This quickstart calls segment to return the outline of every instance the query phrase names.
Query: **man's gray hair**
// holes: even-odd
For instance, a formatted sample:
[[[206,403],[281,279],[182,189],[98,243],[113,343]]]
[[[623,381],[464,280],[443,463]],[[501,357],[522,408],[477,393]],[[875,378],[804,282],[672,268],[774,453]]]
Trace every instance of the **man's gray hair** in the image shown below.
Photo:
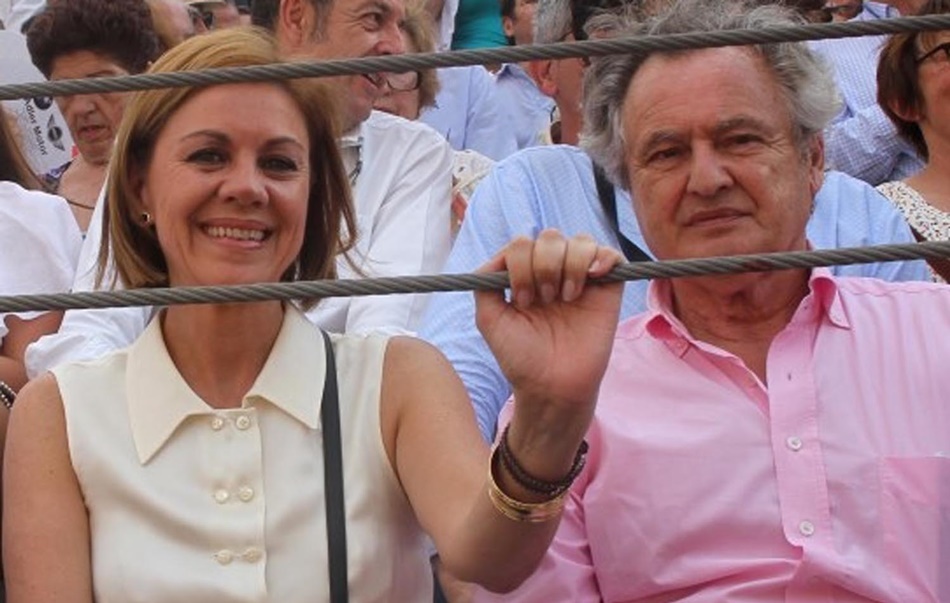
[[[622,120],[623,108],[631,80],[651,55],[642,53],[630,53],[593,58],[584,78],[584,128],[581,135],[581,144],[615,184],[626,189],[629,185]],[[793,125],[793,134],[803,152],[815,135],[820,135],[824,128],[839,112],[840,102],[833,78],[824,62],[802,43],[779,43],[746,47],[762,57],[771,70],[787,102]],[[656,35],[736,29],[756,29],[800,24],[801,20],[792,12],[777,5],[757,5],[741,0],[676,0],[670,7],[649,19],[636,20],[626,16],[610,16],[597,19],[600,30],[609,29],[612,36]],[[696,51],[663,51],[665,57]],[[614,19],[610,25],[604,19]]]
[[[533,43],[538,44],[554,43],[562,40],[565,35],[571,31],[572,23],[571,0],[539,0],[535,12],[533,26]]]

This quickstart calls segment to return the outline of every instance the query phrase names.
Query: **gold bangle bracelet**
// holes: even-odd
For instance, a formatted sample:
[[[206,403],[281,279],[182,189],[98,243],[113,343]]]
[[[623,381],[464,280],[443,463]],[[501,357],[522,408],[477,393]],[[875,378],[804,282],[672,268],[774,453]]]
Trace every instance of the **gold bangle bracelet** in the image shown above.
[[[525,503],[514,499],[503,492],[497,483],[493,471],[497,454],[497,447],[492,454],[489,465],[489,484],[488,495],[495,509],[510,519],[519,522],[539,523],[546,522],[559,517],[564,507],[569,490],[564,491],[551,499],[540,503]]]

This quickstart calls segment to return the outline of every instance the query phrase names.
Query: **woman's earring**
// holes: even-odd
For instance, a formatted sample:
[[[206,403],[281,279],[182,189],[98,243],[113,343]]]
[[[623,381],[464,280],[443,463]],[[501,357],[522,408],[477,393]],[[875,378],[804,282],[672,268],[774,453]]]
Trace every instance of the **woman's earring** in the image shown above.
[[[147,211],[143,211],[140,215],[142,221],[145,226],[150,226],[154,223],[151,214]]]

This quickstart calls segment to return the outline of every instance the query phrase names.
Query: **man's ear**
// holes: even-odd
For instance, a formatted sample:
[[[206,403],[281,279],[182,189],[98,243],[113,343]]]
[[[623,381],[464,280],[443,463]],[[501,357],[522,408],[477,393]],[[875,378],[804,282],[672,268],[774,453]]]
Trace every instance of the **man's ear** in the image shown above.
[[[512,18],[508,16],[503,16],[502,21],[503,31],[506,38],[514,38],[514,22]]]
[[[554,72],[557,68],[557,61],[551,60],[537,60],[528,63],[528,72],[542,93],[552,99],[556,97],[558,90]]]
[[[824,140],[823,135],[819,133],[813,136],[809,144],[807,162],[807,167],[809,171],[809,182],[813,198],[822,185],[824,180],[825,157],[824,148]]]
[[[312,22],[314,18],[313,9],[308,0],[280,0],[275,26],[275,33],[283,51],[288,54],[292,54],[303,46],[310,38],[313,32],[314,23]]]

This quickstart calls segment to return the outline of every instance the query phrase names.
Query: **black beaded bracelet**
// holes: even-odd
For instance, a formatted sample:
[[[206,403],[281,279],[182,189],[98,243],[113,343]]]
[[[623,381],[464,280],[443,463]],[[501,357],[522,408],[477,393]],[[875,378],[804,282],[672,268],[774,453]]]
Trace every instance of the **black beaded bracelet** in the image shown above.
[[[556,481],[549,481],[541,480],[532,476],[518,463],[510,449],[508,441],[509,425],[503,431],[498,447],[502,464],[520,486],[532,492],[547,496],[556,497],[568,490],[574,481],[583,469],[586,463],[586,457],[589,447],[586,441],[582,441],[568,474],[563,478]]]
[[[4,382],[0,380],[0,401],[8,410],[12,408],[16,398],[16,392]]]

